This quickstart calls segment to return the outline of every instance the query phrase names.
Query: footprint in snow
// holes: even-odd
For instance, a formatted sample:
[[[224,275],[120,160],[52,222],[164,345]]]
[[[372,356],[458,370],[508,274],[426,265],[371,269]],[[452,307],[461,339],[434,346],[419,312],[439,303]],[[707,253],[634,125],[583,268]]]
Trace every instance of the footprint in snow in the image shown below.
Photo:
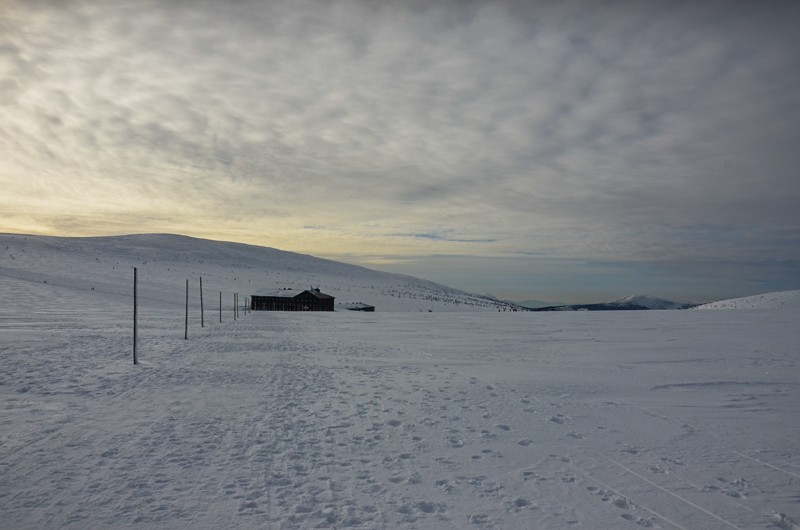
[[[490,523],[490,519],[488,514],[482,513],[467,515],[467,519],[470,523],[474,525],[481,526],[486,525]]]

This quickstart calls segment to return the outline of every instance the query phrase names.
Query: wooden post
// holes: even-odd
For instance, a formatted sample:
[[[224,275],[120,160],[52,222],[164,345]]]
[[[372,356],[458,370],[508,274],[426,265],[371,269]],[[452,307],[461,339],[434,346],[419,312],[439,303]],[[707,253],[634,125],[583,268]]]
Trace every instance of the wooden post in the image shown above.
[[[187,278],[186,282],[185,299],[185,340],[188,340],[188,309],[189,287],[189,281]]]
[[[201,327],[204,327],[204,311],[203,298],[203,294],[202,277],[199,278],[200,288],[200,294],[201,316]]]
[[[220,291],[219,294],[219,322],[222,323],[222,291]]]
[[[134,365],[138,364],[137,351],[137,343],[138,335],[137,337],[138,329],[138,304],[137,273],[137,269],[138,268],[134,267],[134,278],[133,295],[134,299],[133,320],[133,363]]]
[[[236,293],[234,293],[233,297],[234,301],[233,306],[233,317],[235,321],[236,319]]]

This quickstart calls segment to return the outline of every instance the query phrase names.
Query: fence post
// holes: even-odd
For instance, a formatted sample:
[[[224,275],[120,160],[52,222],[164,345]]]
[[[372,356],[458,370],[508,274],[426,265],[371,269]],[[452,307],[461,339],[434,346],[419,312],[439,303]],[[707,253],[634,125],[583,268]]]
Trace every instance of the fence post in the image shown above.
[[[236,293],[234,293],[233,296],[233,317],[235,321],[236,319]]]
[[[134,267],[134,277],[133,296],[134,300],[133,319],[133,363],[134,365],[138,364],[137,351],[137,343],[138,335],[137,337],[138,329],[138,308],[137,269],[138,268]]]
[[[201,316],[201,327],[204,327],[204,311],[203,296],[203,292],[202,277],[199,278],[200,288],[200,294]]]
[[[189,281],[187,278],[186,282],[185,299],[185,340],[188,340],[188,301],[189,295],[188,297],[189,289]]]
[[[222,291],[220,291],[219,294],[219,322],[222,323]]]

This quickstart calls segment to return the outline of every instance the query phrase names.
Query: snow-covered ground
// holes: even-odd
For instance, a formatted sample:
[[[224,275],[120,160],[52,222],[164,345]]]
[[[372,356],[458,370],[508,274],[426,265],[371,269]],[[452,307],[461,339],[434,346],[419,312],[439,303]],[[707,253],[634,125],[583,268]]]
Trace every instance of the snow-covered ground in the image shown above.
[[[251,313],[234,322],[227,306],[221,323],[212,303],[201,329],[197,301],[192,297],[188,340],[184,340],[183,292],[170,287],[166,261],[141,256],[140,365],[131,364],[131,302],[128,264],[119,283],[89,252],[84,259],[28,248],[29,271],[3,260],[0,283],[0,528],[639,528],[796,528],[800,517],[800,329],[796,310],[668,311],[517,313],[419,311],[304,313]],[[193,256],[185,266],[208,279],[199,256]]]

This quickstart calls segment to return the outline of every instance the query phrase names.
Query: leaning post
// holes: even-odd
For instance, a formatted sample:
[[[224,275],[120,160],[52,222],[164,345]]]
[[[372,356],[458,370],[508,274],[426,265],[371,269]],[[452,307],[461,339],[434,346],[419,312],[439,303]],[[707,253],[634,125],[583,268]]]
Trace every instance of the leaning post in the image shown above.
[[[186,282],[185,299],[185,340],[188,340],[188,302],[189,294],[188,296],[189,290],[189,281],[187,278]]]
[[[200,294],[201,316],[201,327],[204,327],[204,313],[203,296],[203,292],[202,277],[199,278],[200,288]]]
[[[138,335],[137,337],[138,327],[138,308],[137,269],[138,268],[134,267],[134,277],[133,296],[134,300],[133,317],[133,363],[134,365],[138,364],[137,351],[137,343]]]

